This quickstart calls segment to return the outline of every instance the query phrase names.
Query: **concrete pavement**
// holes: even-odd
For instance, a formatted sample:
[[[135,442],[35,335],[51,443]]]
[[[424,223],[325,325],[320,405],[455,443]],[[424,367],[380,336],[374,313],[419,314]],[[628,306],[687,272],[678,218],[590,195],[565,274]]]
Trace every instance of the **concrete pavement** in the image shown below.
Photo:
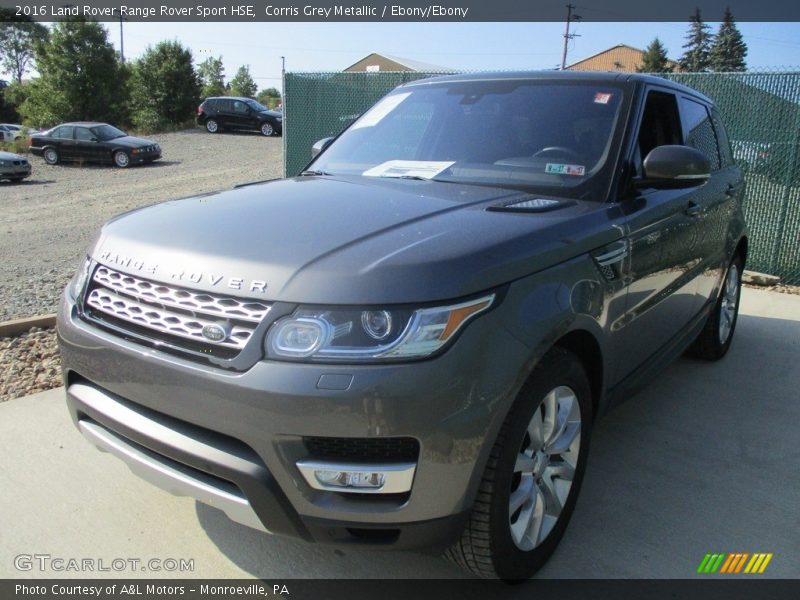
[[[771,552],[775,555],[764,576],[800,578],[800,367],[800,297],[745,289],[735,342],[727,358],[715,364],[681,358],[644,391],[599,422],[595,429],[586,478],[573,520],[557,552],[541,572],[540,577],[587,577],[690,578],[706,552]],[[63,388],[0,404],[0,516],[0,577],[256,577],[276,579],[297,577],[405,578],[460,577],[461,572],[443,560],[410,553],[365,551],[319,546],[259,533],[229,521],[222,513],[185,498],[176,498],[135,478],[119,460],[96,451],[71,425],[63,400]],[[47,569],[17,570],[14,557],[44,553],[54,557],[101,560],[108,568],[114,559],[193,559],[194,572],[124,570],[78,572]]]

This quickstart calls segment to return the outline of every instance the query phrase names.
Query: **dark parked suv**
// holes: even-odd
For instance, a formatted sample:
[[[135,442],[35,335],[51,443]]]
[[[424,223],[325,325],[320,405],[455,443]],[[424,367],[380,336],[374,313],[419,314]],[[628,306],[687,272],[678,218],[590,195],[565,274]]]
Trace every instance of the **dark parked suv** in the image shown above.
[[[241,97],[210,97],[203,101],[198,108],[197,122],[211,133],[217,133],[224,130],[241,130],[260,131],[264,136],[280,135],[282,131],[282,123],[283,117],[281,112],[270,110],[255,100]]]
[[[121,457],[136,473],[174,493],[193,496],[251,527],[310,541],[394,548],[439,548],[460,565],[482,576],[516,579],[530,576],[550,556],[567,527],[583,479],[594,421],[686,350],[711,361],[725,356],[733,339],[748,241],[741,208],[743,184],[718,113],[709,99],[688,87],[644,75],[548,72],[451,76],[408,83],[388,95],[318,154],[299,176],[143,208],[108,222],[62,298],[58,321],[68,405],[75,423],[92,443]]]

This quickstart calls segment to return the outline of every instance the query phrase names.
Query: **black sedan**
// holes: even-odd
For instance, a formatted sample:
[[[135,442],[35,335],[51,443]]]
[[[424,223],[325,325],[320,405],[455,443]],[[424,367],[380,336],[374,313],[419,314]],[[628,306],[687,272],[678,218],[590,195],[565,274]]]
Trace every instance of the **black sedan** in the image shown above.
[[[54,165],[62,161],[70,161],[110,163],[122,168],[135,164],[147,163],[161,158],[161,148],[157,143],[150,140],[130,136],[123,131],[109,124],[93,122],[62,123],[48,131],[31,136],[31,151],[34,155],[42,156],[48,164]]]

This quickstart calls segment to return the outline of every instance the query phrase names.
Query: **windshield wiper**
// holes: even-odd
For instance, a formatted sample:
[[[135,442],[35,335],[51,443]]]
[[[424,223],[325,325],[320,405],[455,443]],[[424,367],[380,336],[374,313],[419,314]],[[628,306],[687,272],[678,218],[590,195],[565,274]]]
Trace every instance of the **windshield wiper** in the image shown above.
[[[300,173],[299,176],[329,176],[332,174],[327,172],[319,170],[305,170]]]

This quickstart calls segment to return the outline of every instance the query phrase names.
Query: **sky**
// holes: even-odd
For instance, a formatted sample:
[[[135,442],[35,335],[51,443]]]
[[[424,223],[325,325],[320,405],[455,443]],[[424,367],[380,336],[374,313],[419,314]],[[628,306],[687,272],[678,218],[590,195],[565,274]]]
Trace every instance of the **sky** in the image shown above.
[[[231,78],[241,65],[247,65],[259,88],[280,87],[281,56],[286,56],[286,71],[340,71],[372,52],[379,52],[462,70],[552,69],[560,65],[563,42],[564,23],[200,23],[159,23],[132,22],[124,24],[125,59],[135,59],[149,46],[166,39],[176,39],[192,50],[197,63],[210,56],[222,56],[227,77]],[[574,62],[620,43],[644,49],[657,35],[666,47],[670,58],[680,57],[688,23],[595,23],[579,22],[572,25],[576,37],[570,41],[567,63]],[[737,23],[749,48],[748,68],[775,68],[800,70],[800,23],[747,23]],[[119,23],[106,23],[110,41],[119,49]],[[719,23],[709,22],[715,33]]]

